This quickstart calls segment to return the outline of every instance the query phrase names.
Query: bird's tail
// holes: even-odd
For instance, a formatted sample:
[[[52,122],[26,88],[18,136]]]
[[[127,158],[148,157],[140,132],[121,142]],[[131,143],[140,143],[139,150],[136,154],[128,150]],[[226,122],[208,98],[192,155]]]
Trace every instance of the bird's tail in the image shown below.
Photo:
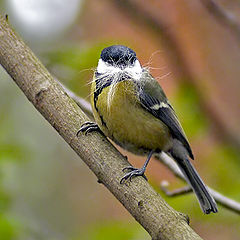
[[[190,184],[198,199],[200,206],[202,210],[205,214],[209,214],[210,212],[214,212],[214,213],[218,212],[217,206],[215,201],[211,195],[210,194],[207,188],[198,174],[191,163],[187,157],[183,159],[180,159],[177,157],[176,161],[182,172],[186,178],[187,182]]]

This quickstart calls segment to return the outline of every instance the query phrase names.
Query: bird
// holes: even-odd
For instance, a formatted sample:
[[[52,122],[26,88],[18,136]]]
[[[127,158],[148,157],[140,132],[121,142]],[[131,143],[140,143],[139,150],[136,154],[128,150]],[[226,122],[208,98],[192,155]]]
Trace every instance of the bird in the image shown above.
[[[122,178],[120,184],[137,176],[142,176],[146,179],[145,172],[148,164],[153,154],[158,154],[163,151],[170,155],[175,161],[196,195],[203,213],[208,214],[211,212],[216,213],[218,209],[215,201],[211,195],[208,189],[191,163],[189,159],[194,159],[193,153],[185,133],[172,106],[166,96],[162,88],[156,79],[152,76],[147,68],[142,67],[136,55],[135,51],[128,47],[123,45],[113,45],[102,49],[97,67],[93,77],[91,89],[91,102],[95,123],[91,122],[87,122],[83,124],[78,132],[87,134],[93,131],[99,131],[112,140],[121,147],[137,155],[147,155],[147,158],[142,168],[137,168],[130,166],[123,169],[123,171],[129,171]]]

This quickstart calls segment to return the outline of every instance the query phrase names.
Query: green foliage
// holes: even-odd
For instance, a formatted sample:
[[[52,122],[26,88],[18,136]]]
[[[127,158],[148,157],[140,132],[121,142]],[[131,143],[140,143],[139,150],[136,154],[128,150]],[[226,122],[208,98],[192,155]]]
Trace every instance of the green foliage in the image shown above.
[[[210,168],[214,169],[215,170],[211,173],[214,174],[215,185],[217,185],[222,189],[221,192],[224,192],[226,195],[234,197],[239,200],[240,200],[239,195],[240,177],[239,179],[240,156],[240,152],[236,149],[229,145],[225,143],[222,143],[215,147],[209,155],[207,159]]]
[[[0,215],[0,238],[6,240],[11,240],[15,238],[16,236],[16,227],[11,220],[7,219],[7,217],[1,214]]]
[[[0,162],[17,161],[21,161],[25,159],[26,159],[26,154],[25,147],[20,144],[14,143],[1,143],[0,148]]]
[[[173,99],[173,104],[180,121],[188,137],[191,138],[203,133],[207,129],[208,125],[208,123],[207,119],[201,109],[198,94],[195,88],[191,85],[187,83],[181,83],[181,84],[178,91],[176,95]]]
[[[16,139],[15,124],[20,119],[13,119],[14,114],[15,114],[14,110],[16,106],[16,92],[12,92],[9,86],[5,80],[8,81],[7,76],[4,72],[0,72],[1,83],[0,94],[0,239],[8,240],[9,239],[14,239],[18,236],[17,227],[15,219],[9,217],[8,212],[11,206],[12,201],[7,184],[6,185],[6,180],[12,177],[12,172],[9,172],[9,166],[20,164],[25,160],[28,152],[25,144],[20,139]]]
[[[104,221],[104,223],[99,223],[95,225],[91,225],[86,231],[77,238],[73,239],[76,240],[106,240],[110,239],[119,240],[132,240],[139,239],[137,240],[143,239],[147,240],[148,238],[150,239],[149,235],[135,222],[131,222],[131,223],[123,221],[118,221],[108,222]]]

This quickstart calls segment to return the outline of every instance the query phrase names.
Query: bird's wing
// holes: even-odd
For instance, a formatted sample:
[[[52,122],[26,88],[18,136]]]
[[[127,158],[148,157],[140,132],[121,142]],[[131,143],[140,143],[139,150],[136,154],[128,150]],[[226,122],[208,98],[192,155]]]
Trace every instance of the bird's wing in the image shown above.
[[[168,101],[162,89],[155,79],[153,79],[149,82],[147,82],[144,86],[140,88],[139,94],[139,98],[141,103],[141,106],[154,116],[159,119],[165,124],[168,126],[173,137],[179,140],[185,147],[188,152],[190,157],[194,160],[194,157],[186,136],[183,129],[180,124],[175,112],[173,108]]]

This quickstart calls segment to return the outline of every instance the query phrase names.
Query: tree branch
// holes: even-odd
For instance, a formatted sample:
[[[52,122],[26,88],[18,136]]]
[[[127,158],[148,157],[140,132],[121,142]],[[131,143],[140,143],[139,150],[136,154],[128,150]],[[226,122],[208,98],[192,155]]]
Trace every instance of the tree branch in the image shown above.
[[[78,96],[66,87],[60,82],[59,83],[58,79],[54,78],[63,89],[68,95],[71,99],[72,98],[75,102],[88,116],[89,117],[93,119],[93,115],[91,106],[89,102],[82,98]]]
[[[208,188],[211,194],[217,202],[228,209],[240,214],[240,203],[227,197],[220,193],[210,188]],[[173,172],[175,176],[186,182],[185,178],[181,171],[179,169],[177,165],[173,160],[173,159],[166,154],[167,153],[162,152],[159,157],[158,159]]]
[[[171,191],[168,189],[169,183],[166,181],[162,181],[161,184],[161,189],[167,196],[172,197],[178,196],[181,195],[187,194],[192,192],[192,188],[188,185],[181,188],[177,188],[177,189]]]
[[[189,227],[187,217],[171,208],[151,186],[141,177],[136,178],[129,184],[120,185],[120,180],[123,175],[122,169],[130,164],[127,161],[109,142],[106,138],[97,133],[93,133],[86,136],[83,134],[77,138],[76,133],[81,124],[89,120],[79,107],[64,91],[62,87],[58,84],[32,52],[14,32],[9,26],[4,17],[0,16],[0,63],[20,88],[29,100],[43,116],[57,131],[69,145],[81,158],[95,174],[100,182],[104,184],[132,215],[149,233],[154,240],[161,239],[177,240],[182,239],[202,239]]]
[[[237,39],[239,42],[240,38],[240,24],[234,14],[226,10],[220,5],[213,0],[200,0],[202,3],[211,14],[219,21],[229,28]]]

